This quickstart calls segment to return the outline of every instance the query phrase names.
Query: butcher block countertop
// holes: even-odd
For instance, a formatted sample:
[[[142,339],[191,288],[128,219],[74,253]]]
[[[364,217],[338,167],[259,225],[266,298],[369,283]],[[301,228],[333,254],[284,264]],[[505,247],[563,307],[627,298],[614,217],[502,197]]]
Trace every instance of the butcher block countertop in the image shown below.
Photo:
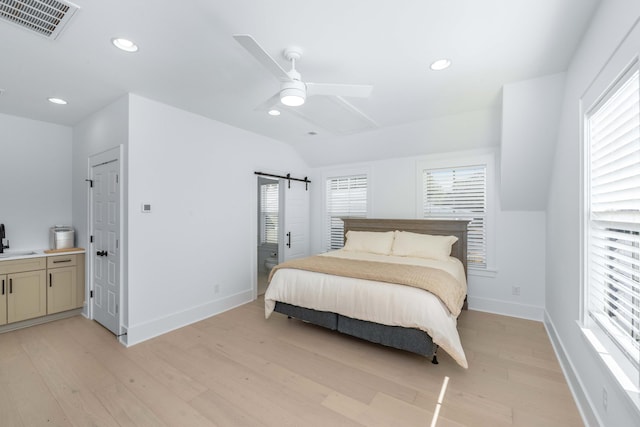
[[[7,260],[28,259],[26,258],[44,257],[60,255],[67,254],[74,254],[85,253],[85,248],[66,248],[64,249],[46,249],[24,250],[5,250],[4,253],[0,254],[0,262]]]

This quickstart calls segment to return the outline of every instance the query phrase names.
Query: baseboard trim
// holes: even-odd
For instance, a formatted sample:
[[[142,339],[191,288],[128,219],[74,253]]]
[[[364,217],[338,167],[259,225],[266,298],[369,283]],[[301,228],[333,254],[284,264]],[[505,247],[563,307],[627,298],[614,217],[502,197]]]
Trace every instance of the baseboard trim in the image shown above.
[[[516,303],[513,302],[488,298],[476,297],[469,296],[468,298],[469,308],[475,310],[525,319],[539,321],[543,322],[545,309],[543,307]]]
[[[17,322],[4,325],[0,327],[0,333],[8,332],[20,329],[54,321],[80,315],[82,314],[82,308],[71,310],[36,318]]]
[[[217,300],[180,312],[137,325],[124,326],[127,333],[126,339],[121,342],[128,347],[185,326],[232,309],[249,302],[253,300],[253,290],[246,291]]]
[[[553,347],[564,375],[582,418],[586,426],[597,426],[602,425],[596,413],[592,410],[592,406],[587,395],[584,392],[584,388],[582,382],[577,374],[574,366],[565,350],[559,337],[556,329],[546,309],[544,315],[544,325]]]

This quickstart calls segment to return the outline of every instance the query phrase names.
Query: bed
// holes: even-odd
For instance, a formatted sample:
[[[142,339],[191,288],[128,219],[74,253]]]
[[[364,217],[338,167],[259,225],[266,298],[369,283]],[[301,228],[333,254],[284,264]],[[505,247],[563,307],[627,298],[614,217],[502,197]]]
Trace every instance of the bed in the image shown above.
[[[457,330],[457,317],[462,309],[466,308],[467,234],[467,220],[431,220],[344,218],[345,245],[343,249],[300,260],[287,261],[275,267],[271,274],[265,297],[265,315],[268,319],[274,311],[295,318],[373,342],[408,351],[432,358],[433,363],[437,363],[436,350],[442,347],[460,366],[467,368],[467,363]],[[438,289],[423,288],[423,270],[433,277]],[[351,276],[351,264],[357,264],[363,271]],[[438,297],[428,290],[441,294],[444,288],[445,295]],[[449,253],[443,254],[444,246]]]

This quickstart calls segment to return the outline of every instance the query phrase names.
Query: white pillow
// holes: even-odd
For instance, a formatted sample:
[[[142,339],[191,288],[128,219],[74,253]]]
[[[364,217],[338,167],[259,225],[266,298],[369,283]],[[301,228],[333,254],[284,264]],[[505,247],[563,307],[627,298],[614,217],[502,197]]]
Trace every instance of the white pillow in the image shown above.
[[[394,231],[384,232],[353,231],[351,230],[346,233],[346,241],[343,249],[346,251],[363,252],[369,252],[379,254],[388,255],[390,254],[395,235]]]
[[[396,256],[415,257],[439,260],[447,260],[451,253],[452,245],[459,239],[454,236],[439,236],[400,231],[396,231],[391,254]]]

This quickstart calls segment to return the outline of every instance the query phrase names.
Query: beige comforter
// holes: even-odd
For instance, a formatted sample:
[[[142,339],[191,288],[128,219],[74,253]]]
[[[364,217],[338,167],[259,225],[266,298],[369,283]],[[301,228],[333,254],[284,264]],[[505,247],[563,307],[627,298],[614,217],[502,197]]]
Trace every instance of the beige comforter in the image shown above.
[[[353,278],[411,286],[431,292],[439,298],[454,316],[459,316],[466,294],[466,290],[451,274],[439,269],[421,266],[386,263],[380,262],[346,259],[324,256],[313,256],[304,258],[287,261],[278,265],[272,269],[269,279],[280,269],[296,269]]]

